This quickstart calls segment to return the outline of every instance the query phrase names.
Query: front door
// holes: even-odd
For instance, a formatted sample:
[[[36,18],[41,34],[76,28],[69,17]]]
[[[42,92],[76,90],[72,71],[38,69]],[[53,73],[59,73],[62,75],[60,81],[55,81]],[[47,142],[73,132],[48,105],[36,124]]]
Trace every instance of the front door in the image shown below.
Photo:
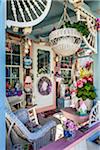
[[[56,108],[55,107],[55,96],[56,92],[55,89],[54,72],[54,55],[52,49],[48,46],[43,45],[43,43],[38,43],[40,44],[34,44],[33,49],[33,67],[34,81],[34,85],[33,89],[37,106],[39,112],[44,111],[45,111]]]

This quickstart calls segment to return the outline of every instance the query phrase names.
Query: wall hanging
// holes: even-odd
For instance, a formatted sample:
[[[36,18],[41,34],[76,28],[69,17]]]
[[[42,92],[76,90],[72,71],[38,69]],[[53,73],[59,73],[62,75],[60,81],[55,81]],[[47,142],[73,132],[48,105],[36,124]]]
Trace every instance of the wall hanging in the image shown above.
[[[23,65],[24,69],[32,69],[32,58],[30,56],[26,55],[23,60]]]
[[[30,76],[26,76],[25,78],[24,85],[25,92],[30,93],[28,92],[32,92],[32,80]]]
[[[43,77],[39,80],[38,85],[38,90],[41,95],[49,95],[52,89],[52,84],[49,78],[45,77]]]

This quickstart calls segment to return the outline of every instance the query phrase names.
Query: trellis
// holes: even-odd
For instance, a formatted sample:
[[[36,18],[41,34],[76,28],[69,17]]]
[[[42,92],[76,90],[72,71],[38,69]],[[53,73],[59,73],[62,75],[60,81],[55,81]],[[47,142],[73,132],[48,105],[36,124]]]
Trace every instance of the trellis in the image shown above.
[[[96,28],[96,17],[94,16],[85,9],[82,7],[83,3],[83,0],[69,0],[74,6],[76,13],[77,17],[77,21],[82,21],[86,22],[90,33],[89,33],[88,37],[84,37],[83,35],[83,41],[85,44],[84,48],[88,49],[87,48],[92,50],[93,52],[97,53],[96,40],[97,35]]]

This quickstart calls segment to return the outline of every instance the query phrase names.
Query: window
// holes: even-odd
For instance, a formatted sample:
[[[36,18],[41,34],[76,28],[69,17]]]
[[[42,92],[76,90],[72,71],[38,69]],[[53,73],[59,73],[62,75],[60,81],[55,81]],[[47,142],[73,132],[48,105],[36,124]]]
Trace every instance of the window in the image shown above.
[[[69,84],[69,83],[71,79],[71,69],[61,69],[61,77],[65,80],[63,81],[65,84]]]
[[[7,47],[6,50],[6,83],[9,83],[10,85],[14,87],[14,86],[16,83],[16,82],[20,80],[20,73],[19,75],[20,69],[20,45],[19,45],[12,43],[8,45],[8,42],[6,46]]]
[[[70,68],[71,70],[72,66],[72,58],[73,60],[72,56],[65,56],[67,57],[62,57],[61,64],[61,68]]]
[[[50,52],[48,51],[38,49],[38,70],[37,70],[39,74],[50,74]]]

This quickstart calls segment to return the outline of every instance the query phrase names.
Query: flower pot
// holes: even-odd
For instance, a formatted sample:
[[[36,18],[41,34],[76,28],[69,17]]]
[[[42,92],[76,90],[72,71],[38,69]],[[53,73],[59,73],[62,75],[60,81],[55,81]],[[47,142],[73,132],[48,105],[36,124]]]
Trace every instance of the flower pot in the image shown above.
[[[64,130],[64,137],[68,139],[73,138],[75,135],[75,131]]]
[[[93,104],[93,100],[87,99],[84,101],[87,107],[87,109],[89,112],[92,108]]]
[[[88,115],[85,111],[84,113],[80,112],[77,111],[76,114],[80,116],[87,116]]]

